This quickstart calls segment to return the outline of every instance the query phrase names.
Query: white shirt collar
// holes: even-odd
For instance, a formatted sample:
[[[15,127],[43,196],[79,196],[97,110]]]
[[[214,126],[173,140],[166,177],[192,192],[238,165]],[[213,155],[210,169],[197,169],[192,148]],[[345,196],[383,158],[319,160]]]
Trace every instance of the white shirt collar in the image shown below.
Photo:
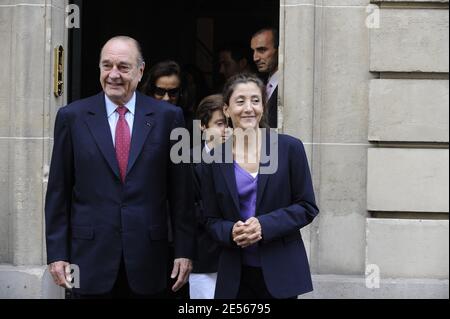
[[[204,149],[208,155],[210,153],[211,151],[212,150],[208,147],[208,143],[205,143]]]
[[[108,96],[105,93],[105,100],[107,115],[108,118],[113,115],[116,110],[118,106],[110,100]],[[136,93],[135,91],[131,99],[124,105],[133,116],[135,115],[136,99]]]
[[[278,69],[269,79],[267,83],[272,85],[273,88],[276,88],[278,86],[279,80],[279,75],[280,73]]]

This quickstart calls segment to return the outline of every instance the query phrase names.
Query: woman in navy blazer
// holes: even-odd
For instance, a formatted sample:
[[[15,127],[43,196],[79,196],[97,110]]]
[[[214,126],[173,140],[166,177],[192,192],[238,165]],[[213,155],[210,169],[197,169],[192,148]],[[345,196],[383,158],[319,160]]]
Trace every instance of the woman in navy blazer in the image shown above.
[[[319,211],[316,205],[308,162],[302,142],[292,137],[265,130],[266,98],[265,87],[261,80],[253,75],[239,74],[228,81],[224,88],[225,114],[234,126],[234,134],[223,147],[214,151],[213,160],[203,166],[202,183],[202,192],[205,216],[208,221],[208,227],[213,237],[222,247],[215,295],[216,299],[272,299],[295,298],[299,295],[312,291],[312,283],[307,256],[300,232],[301,228],[311,223]],[[243,131],[253,138],[242,138]]]

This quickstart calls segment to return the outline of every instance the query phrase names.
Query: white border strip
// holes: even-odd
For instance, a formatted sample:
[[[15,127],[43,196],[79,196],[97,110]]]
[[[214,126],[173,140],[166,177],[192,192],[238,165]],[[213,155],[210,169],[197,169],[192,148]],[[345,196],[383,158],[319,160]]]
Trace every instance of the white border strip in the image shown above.
[[[373,146],[373,144],[353,143],[308,143],[304,142],[303,144],[305,145],[320,146],[351,146],[364,147],[368,147]]]
[[[373,144],[355,143],[317,143],[306,142],[302,143],[305,145],[322,146],[365,146],[363,147],[369,146],[373,146]],[[55,138],[47,137],[0,137],[0,140],[8,140],[29,141],[33,141],[52,140]]]
[[[359,8],[359,9],[368,7],[366,6],[368,5],[326,5],[308,4],[282,4],[279,6],[284,7],[306,7],[325,8]]]
[[[8,7],[50,7],[53,5],[49,4],[44,4],[46,3],[39,4],[35,4],[19,3],[19,4],[1,5],[0,4],[0,8],[5,7],[5,8]]]
[[[293,8],[297,7],[324,8],[336,8],[341,9],[339,8],[362,9],[367,8],[371,6],[375,6],[381,9],[431,9],[429,10],[436,9],[447,9],[445,6],[446,2],[426,2],[426,0],[422,0],[424,1],[420,3],[410,2],[412,4],[409,6],[401,5],[395,2],[391,3],[386,3],[383,8],[379,3],[372,3],[364,5],[329,5],[307,4],[281,4],[280,7],[293,7]],[[423,5],[424,2],[427,5]],[[407,0],[403,2],[408,2]]]
[[[14,141],[40,141],[53,140],[53,138],[47,137],[0,137],[0,141],[6,140],[7,141],[11,140]]]

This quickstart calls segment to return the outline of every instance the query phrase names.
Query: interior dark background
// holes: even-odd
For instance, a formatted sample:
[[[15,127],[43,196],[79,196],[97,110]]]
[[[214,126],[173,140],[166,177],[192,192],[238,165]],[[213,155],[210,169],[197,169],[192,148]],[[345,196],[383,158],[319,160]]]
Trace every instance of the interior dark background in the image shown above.
[[[157,62],[168,59],[173,59],[181,65],[199,69],[206,78],[211,93],[221,80],[218,72],[217,51],[223,44],[231,42],[241,43],[249,48],[251,35],[261,27],[269,25],[279,27],[279,0],[229,0],[223,1],[201,0],[174,0],[154,1],[130,0],[126,1],[108,0],[77,0],[72,2],[81,8],[81,28],[71,30],[69,36],[69,89],[68,96],[69,102],[96,94],[101,90],[98,65],[100,48],[108,39],[116,35],[128,35],[137,39],[142,45],[147,71]],[[204,43],[205,33],[210,45]],[[199,21],[204,21],[208,21],[198,26]]]

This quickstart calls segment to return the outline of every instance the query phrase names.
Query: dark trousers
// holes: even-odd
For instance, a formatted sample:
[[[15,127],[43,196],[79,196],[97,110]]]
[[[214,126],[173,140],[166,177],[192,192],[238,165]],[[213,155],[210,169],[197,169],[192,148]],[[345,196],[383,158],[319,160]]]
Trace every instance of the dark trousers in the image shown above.
[[[160,293],[152,295],[140,295],[133,292],[129,286],[123,258],[122,257],[117,279],[112,289],[109,293],[98,295],[88,295],[80,294],[73,292],[71,294],[71,299],[161,299],[166,298],[166,292],[164,291]]]
[[[243,265],[241,271],[241,280],[238,294],[236,299],[275,299],[269,292],[265,283],[263,273],[261,268],[257,267],[252,267]],[[297,299],[297,297],[291,297],[290,299]]]

